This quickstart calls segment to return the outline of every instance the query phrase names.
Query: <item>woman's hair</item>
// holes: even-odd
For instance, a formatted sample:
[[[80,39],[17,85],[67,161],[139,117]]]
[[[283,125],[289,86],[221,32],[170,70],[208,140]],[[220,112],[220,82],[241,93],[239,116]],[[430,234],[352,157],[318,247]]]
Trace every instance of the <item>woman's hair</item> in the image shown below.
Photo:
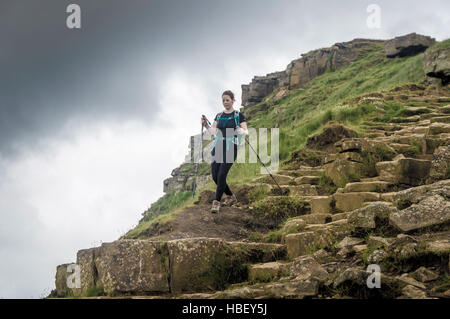
[[[228,90],[225,91],[221,94],[223,95],[221,96],[226,95],[230,96],[233,101],[234,99],[234,95],[232,91]]]

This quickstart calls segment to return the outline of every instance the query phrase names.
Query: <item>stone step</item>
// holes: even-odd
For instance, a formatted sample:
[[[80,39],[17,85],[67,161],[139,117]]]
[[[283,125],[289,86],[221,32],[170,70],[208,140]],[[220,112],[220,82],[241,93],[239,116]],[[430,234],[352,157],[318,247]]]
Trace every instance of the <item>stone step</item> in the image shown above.
[[[395,135],[391,136],[392,142],[395,143],[403,144],[407,144],[411,145],[413,142],[414,141],[418,141],[423,143],[425,140],[426,135],[422,133],[423,134],[416,134],[412,133],[414,134],[400,135]]]
[[[281,185],[290,185],[295,184],[294,178],[292,176],[277,174],[272,174],[273,178],[270,175],[266,174],[268,175],[261,176],[257,178],[252,181],[254,183],[263,183],[267,184],[276,185],[275,181],[274,183],[274,178],[278,184]]]
[[[326,231],[307,231],[299,233],[289,234],[285,236],[285,241],[288,253],[288,256],[290,259],[310,253],[318,246],[324,247],[332,244],[332,237],[327,235],[331,232],[324,230]]]
[[[445,114],[450,114],[450,105],[447,105],[442,107],[441,106],[440,111]]]
[[[370,182],[381,181],[381,180],[380,176],[374,176],[376,177],[362,178],[361,177],[361,182]]]
[[[318,194],[317,187],[314,185],[306,184],[302,184],[304,185],[292,186],[288,186],[289,192],[289,196],[293,196],[297,197],[302,196],[317,196]]]
[[[314,196],[316,197],[312,197],[310,202],[311,204],[311,214],[320,214],[318,215],[325,214],[331,214],[333,210],[332,203],[333,205],[333,197],[331,196]]]
[[[404,127],[411,127],[422,126],[426,126],[430,124],[430,120],[428,119],[423,119],[417,122],[405,123],[397,123]]]
[[[430,135],[434,135],[444,133],[450,133],[450,124],[446,123],[442,123],[436,122],[435,123],[431,123],[430,125],[428,134]]]
[[[426,142],[426,153],[429,154],[433,154],[436,148],[440,146],[444,146],[450,143],[450,134],[446,133],[442,133],[442,134],[433,135],[431,136],[427,136],[425,140]]]
[[[373,181],[369,182],[359,182],[347,183],[344,188],[343,191],[344,193],[361,192],[375,192],[379,193],[388,192],[390,187],[393,184],[388,182],[382,181]]]
[[[450,116],[445,116],[443,113],[442,116],[439,116],[430,118],[430,122],[433,123],[450,123]]]
[[[299,217],[302,219],[306,222],[307,225],[316,224],[324,224],[328,223],[332,221],[332,215],[330,214],[306,214]]]
[[[437,117],[445,115],[438,112],[430,112],[432,113],[422,114],[421,113],[420,117],[422,120],[427,119],[429,119],[431,122],[431,119]]]
[[[280,173],[293,177],[308,176],[320,176],[324,171],[324,169],[320,167],[311,167],[303,166],[298,169],[292,170],[281,170]]]
[[[344,212],[349,212],[362,207],[371,202],[380,200],[380,193],[372,192],[351,192],[347,193],[336,193],[332,195],[335,201],[335,206],[339,211]]]
[[[381,180],[395,184],[404,184],[408,185],[415,186],[422,184],[428,176],[431,165],[431,160],[426,160],[401,157],[392,161],[378,162],[375,166],[378,174]]]
[[[392,142],[394,138],[386,136],[387,137],[380,137],[371,139],[367,138],[346,138],[339,141],[335,143],[335,146],[340,153],[354,152],[365,151],[371,150],[378,146],[386,148],[391,148],[385,143]],[[333,153],[328,155],[332,157]]]
[[[433,111],[435,108],[432,106],[427,105],[423,105],[417,106],[418,105],[412,106],[407,105],[402,107],[405,107],[403,108],[412,111],[419,112],[423,112],[425,113],[429,111]]]
[[[411,126],[397,131],[393,134],[394,136],[401,135],[420,134],[424,134],[428,132],[429,126]]]
[[[403,127],[397,124],[391,124],[381,125],[377,123],[370,127],[373,129],[378,130],[384,132],[394,132],[402,129]]]
[[[319,183],[320,179],[320,177],[318,176],[302,176],[295,178],[295,183],[298,185],[307,184],[316,185]]]
[[[318,197],[314,195],[310,196],[306,195],[290,195],[288,189],[288,193],[287,196],[290,197],[295,197],[295,198],[305,202],[308,203],[310,203],[313,198]],[[279,191],[272,195],[269,195],[269,197],[274,198],[278,198],[287,197],[285,196],[281,196],[278,194],[276,194],[280,192]],[[282,188],[284,188],[283,186]],[[284,192],[284,189],[283,190]]]
[[[416,155],[414,158],[422,160],[426,160],[431,161],[433,157],[433,155],[431,154],[418,154],[420,155]]]
[[[416,153],[420,152],[420,149],[418,152],[417,148],[412,145],[408,144],[396,143],[389,143],[389,144],[397,153],[402,154],[403,154],[410,157],[416,155]]]
[[[331,215],[332,221],[333,222],[340,220],[347,219],[348,213],[349,212],[342,212],[344,213],[339,213]]]
[[[341,219],[325,224],[317,224],[307,225],[305,231],[286,235],[284,240],[286,244],[289,259],[304,255],[309,254],[321,248],[331,247],[338,237],[342,237],[351,232],[351,226],[346,219]]]
[[[263,282],[268,282],[276,280],[281,277],[289,275],[291,264],[290,262],[285,262],[276,261],[272,262],[254,264],[248,266],[248,280],[250,283]]]

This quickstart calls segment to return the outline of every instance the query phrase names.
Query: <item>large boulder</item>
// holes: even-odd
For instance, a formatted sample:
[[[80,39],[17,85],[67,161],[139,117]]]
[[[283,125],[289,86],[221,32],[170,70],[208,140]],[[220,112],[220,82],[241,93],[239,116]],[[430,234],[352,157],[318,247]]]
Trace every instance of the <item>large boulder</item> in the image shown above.
[[[450,179],[436,182],[432,184],[413,187],[398,192],[386,193],[381,195],[382,200],[388,201],[394,203],[397,208],[402,209],[409,207],[413,204],[417,204],[428,197],[435,195],[438,195],[448,199],[450,196]]]
[[[424,183],[429,174],[430,169],[431,165],[431,161],[411,158],[399,158],[399,159],[391,161],[380,162],[376,163],[376,169],[378,174],[382,180],[396,184],[404,184],[412,186],[420,185]]]
[[[440,79],[443,85],[447,85],[450,81],[450,48],[438,48],[440,49],[430,50],[424,53],[423,62],[423,70],[427,76]]]
[[[430,226],[443,224],[450,221],[450,201],[439,195],[434,195],[424,199],[417,204],[414,204],[407,208],[400,211],[393,212],[389,217],[390,224],[394,225],[397,228],[404,232],[424,228]]]
[[[450,179],[450,146],[441,146],[436,149],[433,155],[431,163],[431,167],[429,177],[430,181],[437,181],[443,179]]]
[[[149,240],[121,240],[110,243],[103,243],[98,251],[95,261],[95,265],[98,275],[98,280],[106,293],[112,294],[156,292],[160,293],[169,292],[169,261],[167,260],[165,252],[167,248],[163,243]]]
[[[302,256],[295,258],[292,262],[290,270],[290,275],[294,277],[299,280],[308,280],[314,278],[318,280],[323,282],[327,279],[329,275],[327,271],[311,256]]]
[[[329,156],[325,159],[326,163],[324,167],[328,176],[330,177],[334,184],[343,187],[346,183],[351,182],[359,181],[362,174],[363,166],[361,157],[358,153],[354,152],[347,152],[343,153],[340,153]]]
[[[389,203],[385,202],[374,202],[369,205],[355,210],[349,213],[347,218],[348,222],[357,228],[368,230],[376,228],[378,225],[376,225],[384,222],[382,221],[387,221],[390,214],[394,213],[398,210],[394,206]]]
[[[385,42],[385,49],[386,57],[391,58],[398,57],[413,56],[425,51],[429,47],[435,43],[435,39],[428,36],[425,36],[414,33],[411,33],[406,35],[397,37],[394,38]]]

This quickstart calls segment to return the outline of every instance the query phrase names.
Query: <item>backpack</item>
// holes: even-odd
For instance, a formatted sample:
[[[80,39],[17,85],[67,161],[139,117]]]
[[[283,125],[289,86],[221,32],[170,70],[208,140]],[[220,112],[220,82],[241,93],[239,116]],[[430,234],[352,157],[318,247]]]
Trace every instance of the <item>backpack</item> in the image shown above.
[[[219,139],[224,140],[226,140],[226,149],[229,150],[229,142],[230,140],[235,144],[239,146],[240,144],[241,146],[241,137],[239,134],[237,138],[236,137],[228,138],[224,137],[218,138],[220,137],[216,136],[214,142],[213,147],[215,147],[217,142]],[[235,110],[233,119],[234,118],[236,126],[235,128],[236,130],[239,126],[239,111]],[[224,112],[220,112],[222,113],[218,113],[216,119],[219,120],[225,120],[227,121],[231,118],[224,118],[220,117],[223,116]]]
[[[236,128],[240,127],[239,126],[239,111],[235,110],[234,113],[234,117],[233,117],[235,121],[236,125]],[[217,120],[227,120],[227,121],[231,118],[221,118],[221,116],[225,113],[223,112],[217,114]]]

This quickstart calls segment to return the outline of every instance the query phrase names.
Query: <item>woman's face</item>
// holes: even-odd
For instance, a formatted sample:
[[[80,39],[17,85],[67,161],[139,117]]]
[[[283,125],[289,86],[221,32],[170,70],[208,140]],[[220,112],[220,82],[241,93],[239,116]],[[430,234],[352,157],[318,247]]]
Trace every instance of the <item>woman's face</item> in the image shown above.
[[[230,110],[232,108],[234,100],[233,101],[229,95],[223,95],[222,97],[222,101],[224,106],[226,110]]]

